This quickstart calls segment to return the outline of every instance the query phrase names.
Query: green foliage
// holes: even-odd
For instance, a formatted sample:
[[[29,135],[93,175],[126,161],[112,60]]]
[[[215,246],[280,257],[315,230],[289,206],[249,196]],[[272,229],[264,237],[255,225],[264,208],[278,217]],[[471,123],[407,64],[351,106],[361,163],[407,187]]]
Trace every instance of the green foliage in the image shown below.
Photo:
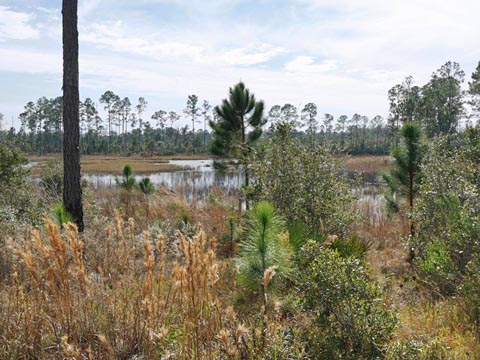
[[[326,148],[318,145],[301,143],[290,136],[289,128],[280,123],[274,135],[266,144],[264,152],[259,154],[252,167],[254,182],[252,188],[251,198],[256,201],[266,200],[272,203],[286,218],[289,224],[302,223],[306,228],[308,235],[317,238],[322,234],[336,234],[341,237],[345,235],[348,227],[355,218],[354,203],[350,185],[352,185],[342,173],[333,157]]]
[[[65,210],[62,204],[60,203],[59,203],[54,206],[53,210],[55,217],[56,221],[60,227],[61,229],[65,223],[73,222],[73,221],[71,217]]]
[[[480,254],[476,253],[469,262],[466,267],[466,274],[463,283],[459,287],[459,292],[463,297],[466,303],[466,307],[468,314],[473,322],[476,326],[477,331],[480,331]]]
[[[468,92],[470,96],[471,97],[469,102],[473,109],[477,118],[477,120],[480,115],[480,62],[479,62],[474,73],[473,72],[471,77],[473,81],[469,82],[469,87]]]
[[[417,235],[414,239],[414,246],[418,255],[418,266],[425,271],[426,278],[442,292],[446,294],[451,294],[455,292],[458,285],[462,284],[467,270],[467,266],[480,251],[480,175],[480,169],[478,163],[478,156],[480,149],[480,131],[473,129],[467,132],[455,146],[451,146],[446,138],[439,138],[431,144],[422,166],[423,181],[419,189],[418,205],[414,215],[417,226]]]
[[[302,222],[298,221],[293,221],[287,224],[287,229],[289,237],[289,242],[294,250],[298,252],[301,248],[308,240],[313,238],[307,228]]]
[[[430,342],[425,342],[412,340],[405,342],[398,342],[391,345],[388,348],[386,359],[391,360],[435,360],[447,358],[445,350],[438,342],[434,341]]]
[[[413,122],[408,122],[403,125],[400,131],[402,142],[400,147],[395,147],[392,151],[392,156],[395,162],[389,172],[382,174],[383,178],[387,184],[389,190],[386,194],[386,199],[390,209],[398,211],[399,207],[396,196],[399,193],[407,197],[409,202],[410,207],[413,207],[414,198],[418,190],[418,184],[420,176],[420,164],[423,153],[423,149],[421,143],[421,131],[419,126]]]
[[[1,186],[6,188],[14,186],[18,184],[19,179],[25,178],[29,173],[29,171],[21,165],[26,165],[28,161],[23,154],[10,144],[6,144],[0,143],[0,182]]]
[[[138,185],[143,194],[146,196],[153,194],[155,192],[155,188],[149,177],[144,177],[139,181]]]
[[[238,219],[237,217],[232,215],[233,216],[229,216],[226,218],[226,222],[228,226],[228,233],[227,237],[228,241],[233,242],[237,240],[239,235],[239,224]]]
[[[131,165],[127,164],[125,164],[123,170],[123,174],[122,178],[115,177],[116,184],[121,188],[126,190],[129,191],[133,190],[136,184],[136,181],[133,175],[133,173]]]
[[[442,134],[454,134],[457,130],[458,122],[463,114],[463,106],[464,104],[463,93],[461,86],[464,80],[464,73],[461,69],[459,64],[454,62],[448,61],[432,74],[430,81],[422,87],[414,86],[412,77],[407,77],[403,83],[397,85],[390,89],[388,94],[390,103],[390,127],[395,133],[398,128],[400,123],[410,122],[415,120],[419,122],[426,133],[430,137]],[[475,92],[475,77],[472,83],[470,90]]]
[[[245,86],[243,82],[241,82],[229,89],[229,98],[224,100],[220,106],[216,106],[214,110],[219,120],[218,122],[214,122],[210,121],[210,125],[214,133],[213,141],[211,150],[213,154],[223,156],[232,155],[236,157],[245,156],[249,146],[261,136],[262,132],[262,128],[266,121],[263,117],[264,103],[261,101],[256,101],[255,97]]]
[[[276,283],[279,279],[289,277],[292,270],[292,250],[285,236],[281,236],[284,229],[284,222],[282,218],[276,214],[273,206],[266,202],[260,202],[249,212],[246,227],[246,231],[240,245],[241,247],[237,259],[239,267],[239,283],[250,291],[263,293],[263,277],[266,270],[274,266],[276,275],[270,285]]]
[[[241,229],[238,217],[234,215],[230,215],[225,218],[225,222],[227,226],[226,230],[224,232],[220,238],[220,252],[223,256],[230,257],[234,255],[237,243],[240,237]]]
[[[390,104],[390,127],[395,133],[399,128],[399,123],[403,124],[414,120],[418,113],[420,101],[420,88],[413,85],[413,77],[409,76],[401,84],[397,84],[388,91],[388,97]]]
[[[263,101],[257,101],[252,93],[245,86],[242,81],[229,90],[229,98],[224,100],[220,106],[216,106],[214,110],[217,120],[208,122],[213,131],[213,135],[211,151],[214,155],[236,158],[243,167],[244,181],[244,187],[248,190],[250,179],[249,170],[249,166],[251,162],[252,149],[252,145],[259,139],[263,132],[262,128],[265,124],[267,120],[263,118],[264,105]],[[248,199],[245,199],[246,206],[248,210]]]
[[[191,224],[191,218],[187,211],[183,210],[181,210],[179,214],[179,225],[182,225],[180,226]]]
[[[370,241],[360,239],[357,234],[350,234],[347,239],[343,239],[337,238],[332,241],[329,247],[334,250],[342,257],[354,257],[359,259],[363,259],[370,245]]]
[[[43,188],[48,196],[57,199],[61,199],[63,191],[63,166],[62,162],[56,159],[48,160],[46,167],[42,169],[40,176],[40,184]]]
[[[461,86],[464,80],[464,73],[459,64],[454,62],[448,61],[432,74],[431,80],[421,89],[422,96],[418,118],[429,137],[433,137],[441,134],[445,135],[455,133],[457,130],[458,122],[463,113],[463,92]]]
[[[337,251],[320,247],[316,242],[309,242],[303,248],[301,254],[300,274],[298,280],[298,288],[303,292],[303,302],[305,309],[314,316],[314,329],[310,328],[307,335],[309,342],[308,352],[317,359],[373,359],[382,357],[386,346],[392,335],[397,323],[396,316],[385,308],[382,302],[382,295],[379,285],[369,277],[369,273],[362,261],[354,257],[342,257]]]
[[[28,162],[21,152],[16,149],[12,144],[4,143],[0,143],[0,221],[7,221],[36,224],[39,223],[41,218],[39,210],[35,205],[28,180],[29,171],[25,166]]]

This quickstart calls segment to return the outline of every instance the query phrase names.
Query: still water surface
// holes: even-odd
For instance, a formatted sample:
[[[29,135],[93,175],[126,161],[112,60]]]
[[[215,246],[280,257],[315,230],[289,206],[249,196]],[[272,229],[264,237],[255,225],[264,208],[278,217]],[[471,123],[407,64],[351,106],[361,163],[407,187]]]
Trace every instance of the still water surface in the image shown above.
[[[142,177],[148,176],[156,187],[164,186],[178,194],[187,201],[195,200],[201,202],[207,198],[214,187],[223,190],[226,195],[237,195],[243,181],[243,177],[238,169],[232,168],[226,172],[215,171],[213,167],[213,159],[206,159],[204,160],[172,160],[168,163],[186,168],[180,171],[156,173],[135,176],[138,182]],[[364,177],[361,185],[354,190],[354,194],[358,201],[357,206],[370,214],[370,220],[375,223],[381,222],[385,217],[385,210],[383,193],[383,186],[378,182],[372,181],[371,177]],[[85,174],[83,176],[89,183],[92,188],[116,186],[115,176],[110,174]]]

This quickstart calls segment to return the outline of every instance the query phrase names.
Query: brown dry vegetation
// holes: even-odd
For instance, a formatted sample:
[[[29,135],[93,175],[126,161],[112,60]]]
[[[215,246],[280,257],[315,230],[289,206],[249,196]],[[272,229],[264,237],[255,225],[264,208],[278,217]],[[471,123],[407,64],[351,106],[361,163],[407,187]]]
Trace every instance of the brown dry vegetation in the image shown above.
[[[159,156],[147,157],[138,155],[125,157],[120,156],[96,155],[86,155],[82,156],[81,161],[82,172],[87,173],[104,173],[119,175],[122,171],[123,165],[128,163],[132,165],[136,173],[142,174],[183,170],[185,168],[174,165],[168,163],[169,160],[201,160],[209,158],[208,155],[202,154],[182,154],[171,156]],[[391,158],[388,156],[375,156],[345,156],[339,157],[339,161],[347,170],[368,173],[377,174],[387,170],[390,165]],[[56,155],[47,155],[43,156],[33,155],[28,156],[29,161],[34,162],[40,162],[34,169],[37,172],[43,167],[46,162],[57,159],[61,161],[61,154]]]
[[[230,245],[221,239],[217,242],[215,235],[221,236],[225,231],[225,217],[233,214],[229,207],[215,201],[201,206],[188,207],[171,192],[161,190],[153,197],[148,214],[144,206],[145,199],[139,194],[122,194],[106,188],[92,196],[87,195],[86,205],[89,225],[84,234],[79,235],[73,225],[67,224],[62,230],[47,217],[45,228],[21,233],[17,229],[4,247],[5,253],[1,270],[3,286],[0,290],[0,358],[26,358],[91,359],[132,358],[140,353],[146,358],[205,359],[218,359],[263,358],[266,348],[288,324],[273,307],[267,314],[259,308],[252,310],[248,317],[241,317],[231,306],[230,296],[235,279],[231,261],[221,256]],[[187,217],[189,222],[181,222],[183,212]],[[131,196],[126,206],[125,196]]]
[[[28,228],[3,229],[11,235],[5,243],[0,243],[0,277],[2,284],[0,291],[0,358],[90,359],[134,358],[142,353],[145,358],[205,359],[253,359],[281,357],[278,351],[285,343],[284,332],[294,329],[299,332],[307,330],[311,323],[307,314],[296,311],[283,301],[268,298],[266,311],[253,299],[238,299],[234,264],[230,256],[235,252],[236,242],[229,241],[227,218],[236,216],[236,200],[223,197],[221,191],[215,190],[216,200],[200,204],[187,204],[171,191],[161,188],[147,200],[139,191],[130,193],[104,187],[94,191],[87,189],[85,201],[87,227],[84,234],[78,235],[74,227],[69,225],[61,230],[49,219],[44,228],[32,231]],[[400,322],[391,344],[413,342],[424,345],[442,359],[480,359],[480,348],[474,328],[463,310],[461,300],[435,298],[426,286],[415,277],[415,272],[406,261],[408,253],[405,243],[408,225],[404,217],[378,216],[373,203],[366,202],[358,204],[362,219],[353,229],[370,244],[366,257],[374,275],[384,286],[386,304],[399,315]],[[294,336],[289,351],[302,359],[304,343]]]
[[[354,171],[369,173],[374,173],[378,174],[387,170],[391,164],[391,156],[385,156],[363,155],[361,156],[343,156],[338,159],[346,168],[347,170]]]
[[[142,174],[177,171],[186,169],[183,167],[167,163],[170,160],[182,160],[205,159],[205,156],[200,155],[163,157],[149,157],[135,156],[125,157],[96,155],[87,155],[81,157],[81,169],[83,173],[98,174],[110,174],[121,175],[124,164],[130,164],[135,168],[135,173]],[[33,162],[40,162],[34,168],[34,173],[39,173],[47,161],[54,160],[61,161],[61,156],[50,155],[48,156],[29,156],[28,159]]]
[[[417,277],[415,269],[408,263],[409,250],[406,244],[409,231],[408,221],[405,215],[401,216],[396,215],[380,217],[373,210],[375,206],[369,201],[359,204],[359,210],[362,215],[362,220],[354,228],[360,236],[369,241],[369,248],[366,255],[369,265],[374,275],[384,286],[386,303],[398,313],[399,324],[392,343],[410,343],[423,344],[426,350],[425,359],[480,359],[480,346],[475,328],[468,315],[460,298],[443,298],[432,292],[431,288]]]

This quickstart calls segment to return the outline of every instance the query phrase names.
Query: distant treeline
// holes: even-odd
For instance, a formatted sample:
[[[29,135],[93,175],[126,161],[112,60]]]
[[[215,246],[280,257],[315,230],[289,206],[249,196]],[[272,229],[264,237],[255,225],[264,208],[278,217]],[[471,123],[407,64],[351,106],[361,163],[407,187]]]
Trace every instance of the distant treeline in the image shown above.
[[[301,110],[291,104],[275,105],[264,115],[268,120],[263,136],[268,137],[279,123],[289,123],[295,136],[309,142],[326,143],[339,152],[354,154],[387,154],[392,146],[397,143],[397,131],[404,122],[414,120],[420,123],[429,137],[441,134],[453,134],[458,131],[460,120],[465,119],[467,126],[478,120],[480,112],[480,62],[470,79],[467,92],[462,90],[465,74],[456,62],[447,62],[432,74],[430,81],[422,86],[415,85],[412,77],[407,77],[405,81],[392,87],[388,92],[390,110],[387,118],[379,115],[370,118],[360,114],[334,116],[328,113],[319,116],[316,104],[308,103]],[[143,116],[149,103],[141,96],[134,106],[128,97],[122,98],[110,90],[99,97],[99,106],[89,97],[80,104],[81,152],[85,154],[125,154],[140,153],[146,155],[167,155],[179,153],[208,152],[211,140],[211,129],[207,126],[210,120],[217,121],[215,110],[205,99],[201,104],[197,95],[189,95],[183,115],[191,125],[175,126],[182,116],[174,111],[157,110],[148,120]],[[63,132],[62,127],[62,97],[50,99],[43,97],[34,102],[28,102],[19,116],[22,128],[18,131],[13,128],[6,130],[0,126],[0,140],[13,142],[24,151],[43,154],[62,151]],[[105,111],[105,116],[101,117],[98,111],[100,105]]]

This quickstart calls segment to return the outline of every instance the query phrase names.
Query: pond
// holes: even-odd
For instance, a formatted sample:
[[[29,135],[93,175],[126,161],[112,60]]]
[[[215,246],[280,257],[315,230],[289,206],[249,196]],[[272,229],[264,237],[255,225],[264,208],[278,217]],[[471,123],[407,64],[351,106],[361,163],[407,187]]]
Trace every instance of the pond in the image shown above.
[[[242,176],[235,168],[225,172],[214,171],[212,158],[205,160],[170,160],[169,164],[180,166],[185,168],[185,170],[138,175],[135,176],[137,181],[144,177],[148,176],[156,187],[163,186],[180,194],[186,200],[191,201],[192,199],[199,200],[205,199],[213,188],[217,188],[223,190],[226,195],[233,195],[237,194],[242,182]],[[95,189],[101,186],[116,186],[115,175],[107,174],[84,174],[83,178],[87,180],[91,186]]]
[[[213,188],[217,188],[223,190],[226,195],[238,195],[239,189],[244,180],[237,168],[232,168],[228,171],[224,172],[215,171],[213,164],[213,159],[207,159],[203,160],[172,160],[168,163],[186,168],[185,170],[139,175],[135,176],[137,181],[143,177],[148,176],[156,187],[164,186],[175,192],[188,202],[193,200],[203,202],[204,199],[208,197]],[[358,199],[357,207],[364,213],[369,213],[369,220],[377,224],[385,219],[385,201],[383,195],[383,185],[377,181],[371,173],[367,176],[361,176],[361,185],[354,190],[354,194]],[[116,186],[115,175],[107,174],[85,174],[83,177],[87,180],[92,188],[107,187]]]

